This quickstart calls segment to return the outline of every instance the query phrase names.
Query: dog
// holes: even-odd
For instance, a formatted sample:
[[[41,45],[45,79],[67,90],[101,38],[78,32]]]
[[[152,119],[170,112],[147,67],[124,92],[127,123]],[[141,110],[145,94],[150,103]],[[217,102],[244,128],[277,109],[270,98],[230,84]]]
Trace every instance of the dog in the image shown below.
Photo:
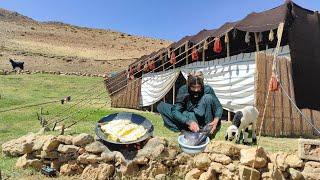
[[[13,70],[17,68],[17,67],[21,69],[22,71],[24,68],[24,62],[15,61],[11,59],[9,59],[10,62],[12,66]]]
[[[256,131],[256,123],[259,113],[257,109],[255,107],[251,106],[247,106],[242,109],[236,112],[233,119],[232,125],[228,127],[225,136],[225,140],[227,140],[231,141],[236,138],[236,143],[239,144],[240,142],[240,135],[242,131],[243,137],[243,144],[248,145],[248,129],[249,125],[252,125],[252,143],[255,144],[257,143],[256,134],[255,129]]]

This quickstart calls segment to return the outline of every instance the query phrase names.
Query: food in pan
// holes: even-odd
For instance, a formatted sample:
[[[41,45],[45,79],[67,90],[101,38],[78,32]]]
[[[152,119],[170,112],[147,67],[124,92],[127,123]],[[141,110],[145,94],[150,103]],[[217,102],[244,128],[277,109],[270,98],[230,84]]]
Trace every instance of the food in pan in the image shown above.
[[[101,126],[102,131],[107,135],[107,139],[110,141],[119,142],[127,142],[134,141],[138,139],[144,135],[147,131],[142,125],[139,125],[134,123],[130,120],[125,119],[121,119],[119,120],[114,120],[102,125]]]

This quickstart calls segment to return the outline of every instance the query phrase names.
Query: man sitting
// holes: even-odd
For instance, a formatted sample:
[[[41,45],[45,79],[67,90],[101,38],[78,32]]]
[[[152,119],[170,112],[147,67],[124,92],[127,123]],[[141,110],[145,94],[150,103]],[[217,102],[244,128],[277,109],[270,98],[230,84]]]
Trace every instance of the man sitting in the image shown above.
[[[221,105],[213,90],[210,86],[204,84],[203,78],[203,74],[200,70],[199,72],[191,72],[188,76],[187,80],[187,84],[180,87],[177,96],[175,105],[173,105],[162,102],[157,106],[157,110],[161,115],[164,121],[165,126],[173,131],[178,132],[182,130],[189,130],[193,132],[198,132],[200,128],[208,124],[212,127],[211,132],[214,136],[219,129],[221,124],[220,119],[222,115],[223,110]]]

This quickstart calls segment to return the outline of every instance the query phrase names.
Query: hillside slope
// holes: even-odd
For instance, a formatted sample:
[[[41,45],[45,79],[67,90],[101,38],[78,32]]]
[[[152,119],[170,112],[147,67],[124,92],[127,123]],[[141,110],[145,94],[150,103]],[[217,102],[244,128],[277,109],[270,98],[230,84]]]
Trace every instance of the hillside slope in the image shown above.
[[[4,9],[0,9],[0,69],[12,69],[8,61],[10,57],[25,62],[26,69],[31,70],[43,70],[52,71],[75,72],[102,73],[108,73],[118,71],[124,68],[137,58],[143,55],[148,54],[163,47],[167,47],[171,42],[162,40],[136,36],[111,30],[95,29],[75,26],[58,22],[39,22],[15,12],[12,12]]]

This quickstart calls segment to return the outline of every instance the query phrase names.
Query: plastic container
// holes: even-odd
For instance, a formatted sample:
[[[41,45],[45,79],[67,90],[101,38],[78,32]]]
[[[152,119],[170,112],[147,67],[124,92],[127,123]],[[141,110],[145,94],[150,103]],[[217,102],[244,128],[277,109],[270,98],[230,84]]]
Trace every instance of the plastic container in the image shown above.
[[[183,152],[190,154],[194,154],[202,152],[206,147],[210,141],[210,138],[208,137],[206,138],[205,143],[202,144],[197,146],[191,146],[184,143],[185,141],[184,135],[180,135],[179,137],[178,135],[178,141],[179,145]]]

